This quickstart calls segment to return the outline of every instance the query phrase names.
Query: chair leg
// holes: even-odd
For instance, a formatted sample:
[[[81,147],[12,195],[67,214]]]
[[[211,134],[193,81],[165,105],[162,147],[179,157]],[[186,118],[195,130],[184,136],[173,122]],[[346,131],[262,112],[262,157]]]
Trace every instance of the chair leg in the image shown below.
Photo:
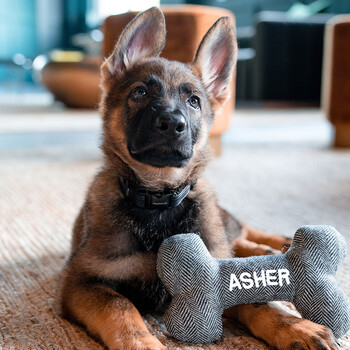
[[[350,149],[350,123],[338,123],[334,125],[335,129],[335,133],[334,144],[335,147],[349,147]]]

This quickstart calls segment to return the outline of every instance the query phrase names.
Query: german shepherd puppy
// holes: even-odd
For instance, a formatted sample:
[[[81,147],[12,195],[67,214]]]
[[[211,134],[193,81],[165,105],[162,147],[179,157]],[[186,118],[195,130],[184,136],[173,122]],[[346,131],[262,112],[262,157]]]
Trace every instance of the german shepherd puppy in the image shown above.
[[[234,29],[228,18],[220,18],[210,29],[203,39],[191,64],[184,64],[157,57],[164,47],[166,35],[164,18],[160,9],[152,8],[136,16],[123,31],[112,54],[101,66],[103,95],[100,108],[103,120],[103,140],[104,164],[91,185],[84,204],[75,222],[71,254],[65,270],[62,294],[62,310],[65,317],[84,326],[93,335],[97,337],[110,349],[126,350],[147,349],[166,349],[159,340],[151,335],[140,314],[144,310],[163,310],[169,303],[169,295],[157,277],[156,268],[156,253],[162,241],[172,235],[189,232],[199,232],[211,254],[217,258],[254,255],[274,253],[290,243],[287,239],[278,235],[268,235],[240,224],[226,212],[219,208],[212,190],[202,176],[202,172],[209,159],[208,134],[215,115],[228,96],[228,87],[236,61],[237,47]],[[337,349],[331,332],[327,328],[289,314],[276,303],[243,305],[227,310],[225,316],[235,318],[248,327],[252,334],[278,349]]]

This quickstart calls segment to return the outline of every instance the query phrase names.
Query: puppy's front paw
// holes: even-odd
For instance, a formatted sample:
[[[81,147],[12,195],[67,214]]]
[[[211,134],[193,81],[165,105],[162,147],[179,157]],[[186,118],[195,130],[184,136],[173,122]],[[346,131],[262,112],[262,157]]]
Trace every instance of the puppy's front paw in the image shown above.
[[[139,336],[127,339],[119,339],[118,343],[111,348],[114,350],[166,350],[166,347],[155,337],[149,334],[148,334],[144,336]]]
[[[280,326],[278,330],[275,339],[272,340],[270,344],[276,349],[281,350],[340,350],[331,331],[327,327],[317,324],[305,319],[293,319],[286,323]]]
[[[284,237],[284,240],[283,245],[281,249],[281,250],[283,254],[287,252],[287,251],[291,245],[292,241],[292,239],[287,237]]]

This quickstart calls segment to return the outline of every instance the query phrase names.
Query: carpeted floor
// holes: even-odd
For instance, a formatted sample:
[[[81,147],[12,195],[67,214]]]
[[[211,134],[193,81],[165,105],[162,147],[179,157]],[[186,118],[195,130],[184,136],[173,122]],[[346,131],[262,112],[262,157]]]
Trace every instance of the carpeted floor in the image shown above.
[[[0,349],[103,349],[100,345],[87,336],[84,331],[60,318],[57,300],[61,271],[68,253],[72,223],[82,202],[89,182],[99,166],[99,160],[90,160],[85,157],[64,157],[42,153],[32,157],[30,153],[0,153]],[[350,245],[350,151],[336,151],[328,149],[322,144],[282,144],[278,145],[237,143],[225,146],[223,156],[211,162],[206,174],[216,188],[219,202],[242,220],[258,228],[291,236],[299,226],[306,224],[331,224],[345,235]],[[243,327],[226,322],[223,339],[216,344],[204,346],[188,346],[178,344],[169,338],[159,315],[147,315],[145,319],[153,334],[172,349],[269,349],[265,344],[251,337]],[[337,274],[343,287],[350,297],[350,255]],[[350,334],[341,339],[342,349],[350,349]]]

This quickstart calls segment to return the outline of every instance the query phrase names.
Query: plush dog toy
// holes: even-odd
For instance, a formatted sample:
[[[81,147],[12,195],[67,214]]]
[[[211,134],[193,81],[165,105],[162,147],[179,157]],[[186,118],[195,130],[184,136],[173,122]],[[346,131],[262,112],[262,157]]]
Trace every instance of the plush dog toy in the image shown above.
[[[164,316],[165,325],[170,333],[179,340],[198,343],[205,343],[217,340],[222,334],[222,315],[224,310],[234,305],[278,300],[292,302],[303,317],[315,322],[329,327],[337,338],[345,334],[350,328],[350,303],[335,278],[336,271],[346,255],[346,246],[344,238],[333,228],[328,226],[303,226],[297,230],[290,248],[285,255],[254,256],[246,258],[216,259],[211,256],[198,234],[181,234],[170,237],[163,242],[158,252],[157,267],[158,275],[173,298],[169,307]]]

